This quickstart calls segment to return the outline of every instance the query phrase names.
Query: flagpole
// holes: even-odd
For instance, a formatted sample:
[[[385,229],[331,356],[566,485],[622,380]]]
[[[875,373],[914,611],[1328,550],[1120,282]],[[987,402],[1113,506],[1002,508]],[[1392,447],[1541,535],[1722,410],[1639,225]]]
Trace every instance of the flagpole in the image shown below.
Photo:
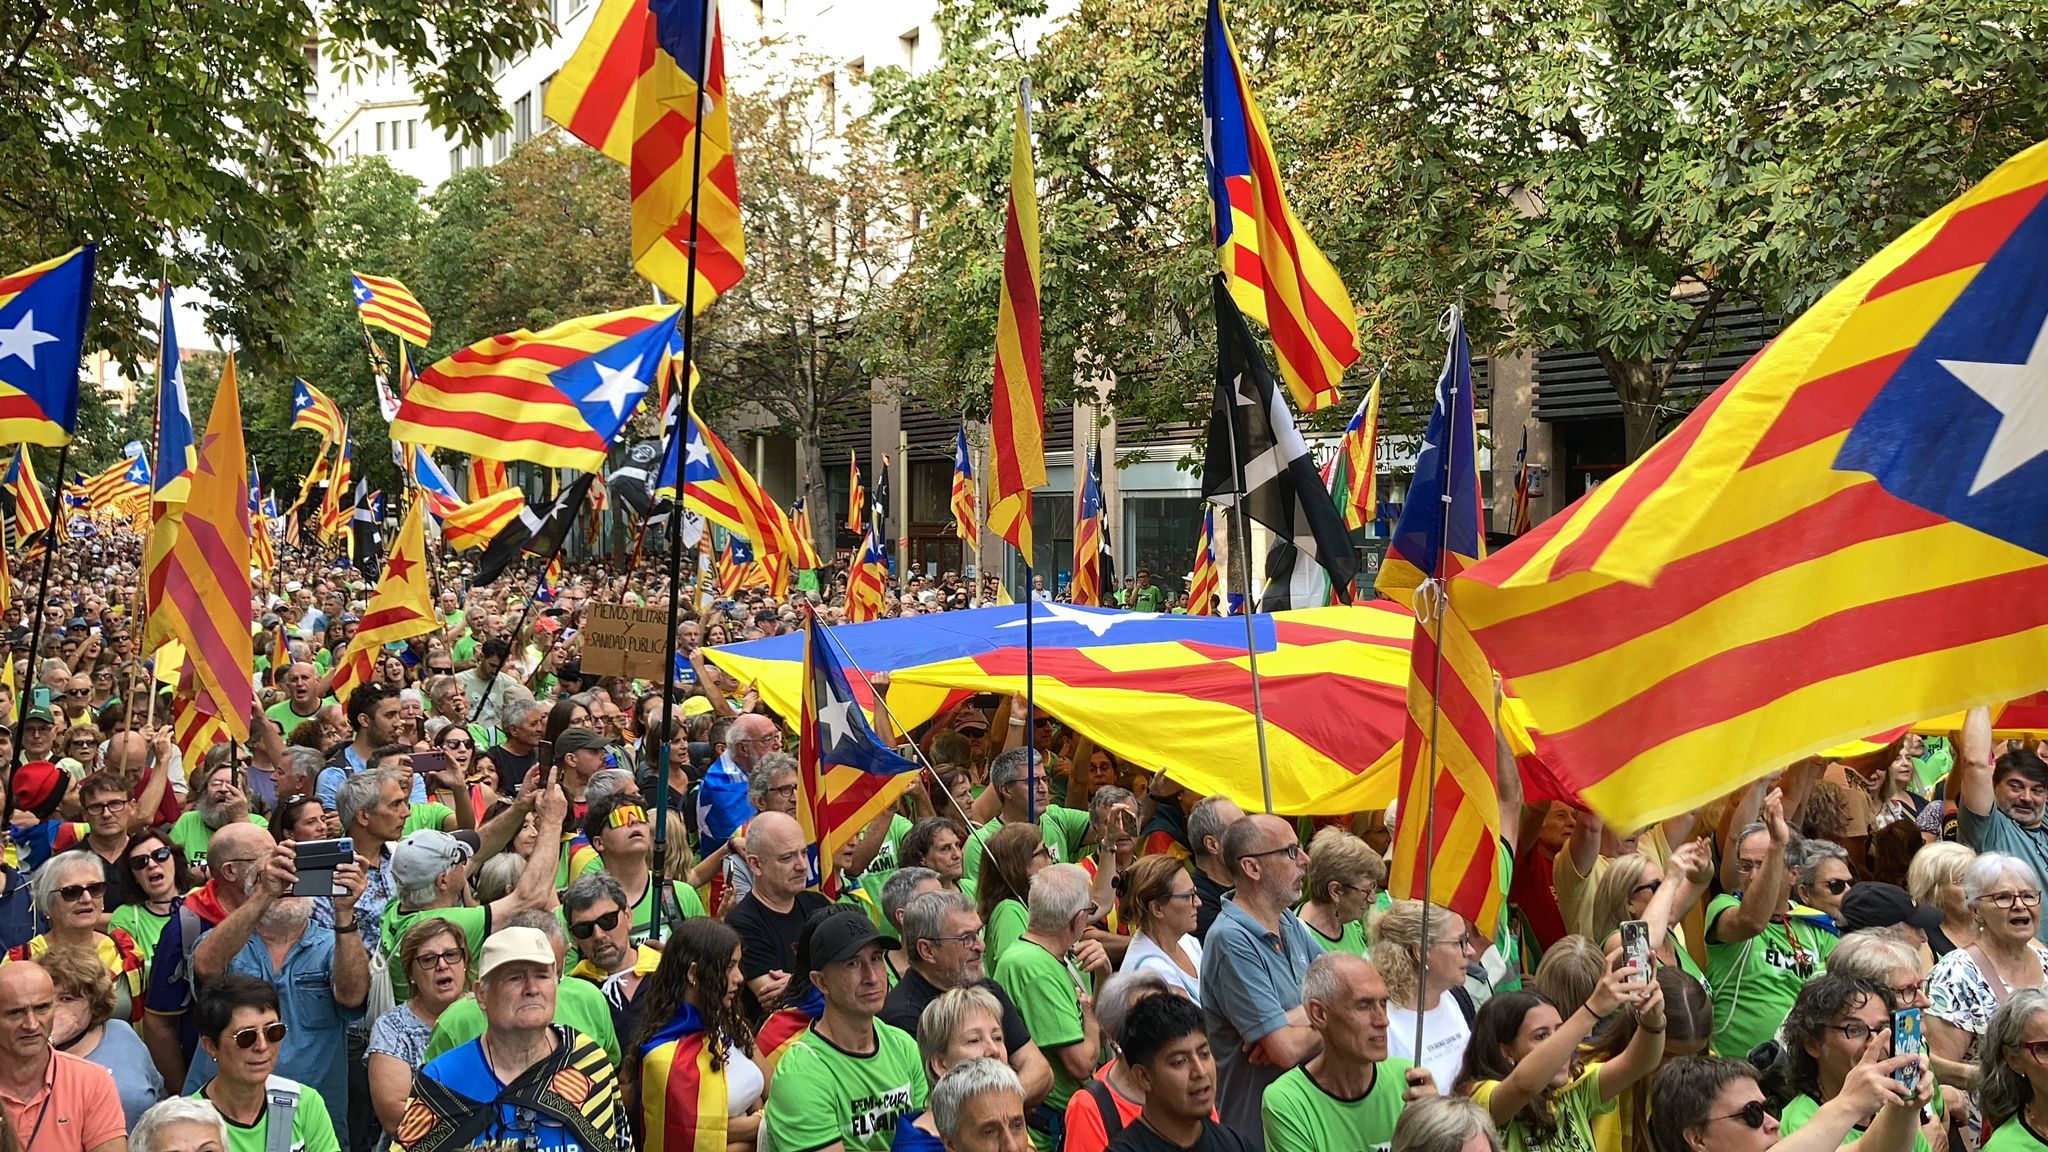
[[[698,87],[690,173],[689,216],[684,304],[682,309],[683,357],[676,426],[666,430],[670,438],[678,434],[692,409],[695,303],[701,220],[699,209],[702,180],[702,152],[709,101],[705,89]],[[676,491],[672,499],[668,531],[669,553],[666,578],[670,602],[667,622],[666,653],[662,667],[663,689],[663,730],[665,737],[673,732],[677,709],[675,665],[679,644],[681,560],[685,462],[678,457]],[[658,895],[666,881],[667,820],[672,739],[661,740],[656,785],[656,805],[662,817],[655,825],[651,889]],[[716,41],[715,0],[703,0],[700,10],[707,58]],[[663,902],[656,898],[651,914],[650,933],[653,940],[662,938]],[[697,73],[709,82],[708,65]]]
[[[1273,794],[1262,697],[1262,681],[1258,666],[1256,634],[1254,614],[1257,604],[1252,585],[1250,558],[1251,531],[1248,510],[1248,496],[1242,464],[1238,457],[1238,427],[1233,409],[1228,437],[1231,456],[1231,472],[1237,483],[1236,498],[1233,502],[1239,526],[1239,537],[1232,550],[1237,556],[1243,588],[1243,603],[1246,626],[1246,648],[1252,692],[1253,714],[1261,780],[1263,810],[1269,814],[1273,812]]]
[[[1034,622],[1036,602],[1035,576],[1031,556],[1024,555],[1025,587],[1025,657],[1027,714],[1025,718],[1027,758],[1027,820],[1035,824],[1038,820],[1035,801],[1038,766],[1035,733],[1035,657]],[[1032,125],[1031,76],[1027,73],[1019,78],[1019,102],[1027,152]]]
[[[29,658],[25,681],[19,688],[15,730],[18,734],[25,724],[33,697],[45,615],[44,604],[54,554],[61,545],[57,531],[61,514],[53,511],[49,540],[46,545],[38,581],[38,589],[33,603]],[[51,507],[61,510],[63,476],[66,472],[71,445],[68,439],[60,448],[52,479]],[[9,764],[10,776],[21,765],[22,741],[12,740]]]
[[[1441,452],[1443,459],[1440,492],[1439,546],[1431,579],[1418,586],[1413,601],[1418,627],[1424,627],[1423,614],[1426,610],[1436,617],[1435,652],[1432,678],[1428,757],[1423,767],[1426,789],[1423,794],[1425,829],[1422,847],[1421,916],[1419,934],[1425,954],[1429,946],[1428,928],[1433,876],[1436,807],[1435,800],[1441,712],[1441,681],[1444,664],[1442,639],[1444,621],[1448,612],[1448,586],[1441,583],[1449,555],[1449,534],[1454,503],[1451,488],[1456,443],[1447,418]],[[1449,360],[1455,352],[1455,334],[1461,322],[1461,311],[1455,303],[1446,312],[1443,327],[1453,335],[1452,352],[1447,354],[1445,414],[1457,411],[1457,375]],[[1424,1052],[1424,1013],[1417,1012],[1415,1052]],[[1405,811],[1399,818],[1411,818]]]

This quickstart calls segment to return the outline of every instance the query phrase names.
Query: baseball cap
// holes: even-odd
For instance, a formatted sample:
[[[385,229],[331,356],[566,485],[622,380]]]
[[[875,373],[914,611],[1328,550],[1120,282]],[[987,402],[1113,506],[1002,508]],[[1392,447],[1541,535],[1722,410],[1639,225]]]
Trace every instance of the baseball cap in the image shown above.
[[[580,680],[584,678],[580,661],[574,660],[563,663],[557,671],[557,679],[571,679]]]
[[[447,870],[471,858],[480,844],[474,832],[465,831],[452,834],[436,829],[420,829],[404,837],[393,849],[391,861],[392,879],[402,889],[417,889],[429,887]]]
[[[880,941],[886,950],[895,950],[900,946],[897,940],[880,932],[866,914],[855,908],[841,906],[822,909],[807,921],[800,933],[797,950],[797,970],[804,972],[819,972],[826,965],[850,960],[871,943]]]
[[[47,707],[38,705],[30,708],[26,713],[23,719],[23,724],[40,721],[49,724],[54,724],[54,719],[51,710]]]
[[[552,969],[556,963],[556,954],[547,937],[538,929],[527,927],[513,927],[494,932],[486,941],[481,949],[478,977],[487,977],[497,968],[506,964],[524,962],[544,965]]]
[[[1944,918],[1941,909],[1932,906],[1915,904],[1907,891],[1894,884],[1879,882],[1853,884],[1842,901],[1842,927],[1849,931],[1906,924],[1926,930],[1938,927]]]
[[[591,749],[603,750],[606,746],[606,742],[602,734],[579,727],[571,727],[563,731],[556,741],[554,747],[554,754],[558,761],[564,755],[579,751]]]
[[[988,731],[991,726],[987,713],[980,708],[969,706],[961,709],[955,716],[953,726],[954,730],[963,732],[971,730]]]

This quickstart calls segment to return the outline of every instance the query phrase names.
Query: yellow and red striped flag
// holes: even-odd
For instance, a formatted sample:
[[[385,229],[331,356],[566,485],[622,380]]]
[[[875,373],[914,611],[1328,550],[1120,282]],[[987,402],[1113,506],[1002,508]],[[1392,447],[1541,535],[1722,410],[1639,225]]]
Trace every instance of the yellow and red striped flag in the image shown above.
[[[477,502],[511,489],[506,462],[471,456],[469,466],[469,481],[467,495],[468,501]]]
[[[545,106],[547,117],[630,170],[633,220],[632,252],[636,271],[676,300],[691,298],[688,254],[691,238],[690,204],[696,131],[702,130],[694,307],[700,312],[744,275],[744,239],[728,109],[721,23],[711,0],[603,0],[583,41],[550,83]]]
[[[2018,697],[2041,688],[2048,611],[2048,467],[2039,430],[2048,320],[2048,145],[2035,145],[1910,230],[1836,285],[1642,458],[1453,583],[1452,597],[1475,639],[1529,710],[1537,752],[1568,788],[1617,827],[1637,827],[1698,806],[1804,756],[1924,718]]]
[[[19,445],[8,469],[5,482],[13,509],[15,540],[17,544],[53,527],[51,509],[33,469],[27,445]]]
[[[441,627],[435,611],[425,550],[425,500],[413,500],[386,562],[379,583],[361,619],[356,633],[334,671],[332,693],[336,699],[347,700],[354,688],[372,679],[375,660],[386,644],[437,631]]]
[[[870,527],[864,534],[848,576],[846,618],[849,623],[862,622],[879,618],[886,609],[887,558]]]
[[[1377,520],[1376,452],[1381,381],[1376,379],[1347,426],[1338,450],[1325,468],[1324,480],[1335,502],[1344,515],[1346,528],[1355,531]]]
[[[968,564],[979,551],[980,534],[977,507],[977,486],[970,446],[964,425],[957,432],[950,507],[954,518],[956,535],[962,542]]]
[[[1496,777],[1491,672],[1458,615],[1445,604],[1442,592],[1448,581],[1484,555],[1469,347],[1461,316],[1454,307],[1449,317],[1450,345],[1407,500],[1377,582],[1377,591],[1416,609],[1401,758],[1399,813],[1388,890],[1396,899],[1426,898],[1466,918],[1483,936],[1493,936],[1504,895],[1499,883],[1500,819]]]
[[[327,473],[329,467],[328,442],[323,440],[313,463],[304,477],[298,495],[283,514],[287,524],[288,535],[295,530],[299,519],[297,513]]]
[[[865,519],[867,503],[867,497],[858,463],[857,452],[850,450],[849,457],[849,509],[846,524],[848,531],[857,535],[865,531]]]
[[[992,409],[988,522],[990,530],[1013,545],[1029,565],[1032,559],[1031,492],[1046,483],[1040,299],[1041,270],[1039,222],[1030,136],[1027,80],[1021,88],[1015,115],[997,333]]]
[[[794,568],[801,570],[814,570],[823,566],[815,546],[814,533],[805,499],[799,499],[792,504],[789,511],[792,537],[796,550],[792,559]]]
[[[1310,239],[1287,200],[1269,133],[1251,91],[1221,11],[1221,0],[1209,0],[1203,71],[1206,164],[1211,202],[1213,241],[1229,288],[1241,311],[1269,327],[1284,380],[1297,405],[1307,413],[1335,403],[1343,371],[1359,357],[1355,310],[1338,273]]]
[[[688,417],[683,468],[685,507],[753,543],[763,558],[775,557],[787,560],[798,552],[787,514],[761,487],[738,458],[694,412]]]
[[[361,322],[365,325],[384,329],[413,344],[423,346],[432,339],[433,323],[423,306],[404,285],[395,279],[355,273],[351,275],[351,286]]]
[[[647,1144],[669,1152],[724,1152],[727,1146],[728,1116],[727,1082],[719,1043],[708,1043],[705,1022],[695,1007],[685,1002],[673,1018],[648,1040],[641,1062],[643,1132],[648,1133]]]
[[[1211,615],[1221,593],[1220,575],[1214,549],[1214,505],[1205,502],[1203,506],[1202,522],[1187,592],[1187,608],[1190,615]]]
[[[172,718],[174,742],[186,763],[197,765],[211,746],[230,740],[225,726],[217,717],[205,713],[199,706],[196,698],[188,694],[180,694],[173,699]]]
[[[332,470],[319,512],[317,535],[331,544],[348,530],[354,505],[351,438],[348,423],[344,420],[333,463]]]
[[[505,528],[518,518],[525,505],[523,490],[514,486],[481,499],[470,501],[448,510],[440,519],[444,542],[450,550],[459,552],[487,546]]]
[[[294,410],[291,428],[295,430],[303,429],[316,431],[325,443],[340,439],[345,421],[335,401],[320,389],[301,379],[295,381],[293,406]]]
[[[253,696],[252,673],[253,664],[248,471],[233,354],[229,354],[202,442],[188,497],[165,569],[165,594],[152,611],[168,614],[170,635],[185,645],[191,662],[198,709],[218,719],[232,740],[247,741]]]

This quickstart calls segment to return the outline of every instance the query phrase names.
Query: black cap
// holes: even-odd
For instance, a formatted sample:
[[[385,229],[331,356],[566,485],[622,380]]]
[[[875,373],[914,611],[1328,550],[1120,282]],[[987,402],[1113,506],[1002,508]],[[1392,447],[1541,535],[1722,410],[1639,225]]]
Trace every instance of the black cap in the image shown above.
[[[1878,882],[1866,882],[1853,885],[1843,899],[1841,914],[1842,927],[1849,931],[1906,924],[1926,930],[1938,927],[1943,919],[1943,913],[1936,907],[1915,904],[1906,890],[1893,884]]]
[[[557,672],[557,679],[565,679],[582,680],[584,676],[579,659],[562,663]]]
[[[871,943],[880,941],[886,950],[895,950],[900,946],[897,940],[880,932],[864,912],[852,907],[832,906],[814,913],[801,930],[797,947],[797,966],[799,971],[807,973],[820,971],[826,965],[850,960]]]

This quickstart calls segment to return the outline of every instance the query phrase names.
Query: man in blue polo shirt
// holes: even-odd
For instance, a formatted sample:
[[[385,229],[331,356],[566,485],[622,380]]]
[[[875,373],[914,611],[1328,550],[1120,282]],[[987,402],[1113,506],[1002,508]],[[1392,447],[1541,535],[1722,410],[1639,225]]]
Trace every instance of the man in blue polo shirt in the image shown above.
[[[1323,951],[1291,909],[1301,900],[1306,857],[1290,823],[1266,813],[1236,821],[1224,833],[1222,853],[1235,885],[1234,896],[1225,900],[1202,946],[1202,1009],[1217,1064],[1216,1106],[1223,1122],[1263,1149],[1262,1099],[1266,1088],[1284,1072],[1316,1054],[1320,1044],[1301,1003],[1300,988],[1309,964]]]

